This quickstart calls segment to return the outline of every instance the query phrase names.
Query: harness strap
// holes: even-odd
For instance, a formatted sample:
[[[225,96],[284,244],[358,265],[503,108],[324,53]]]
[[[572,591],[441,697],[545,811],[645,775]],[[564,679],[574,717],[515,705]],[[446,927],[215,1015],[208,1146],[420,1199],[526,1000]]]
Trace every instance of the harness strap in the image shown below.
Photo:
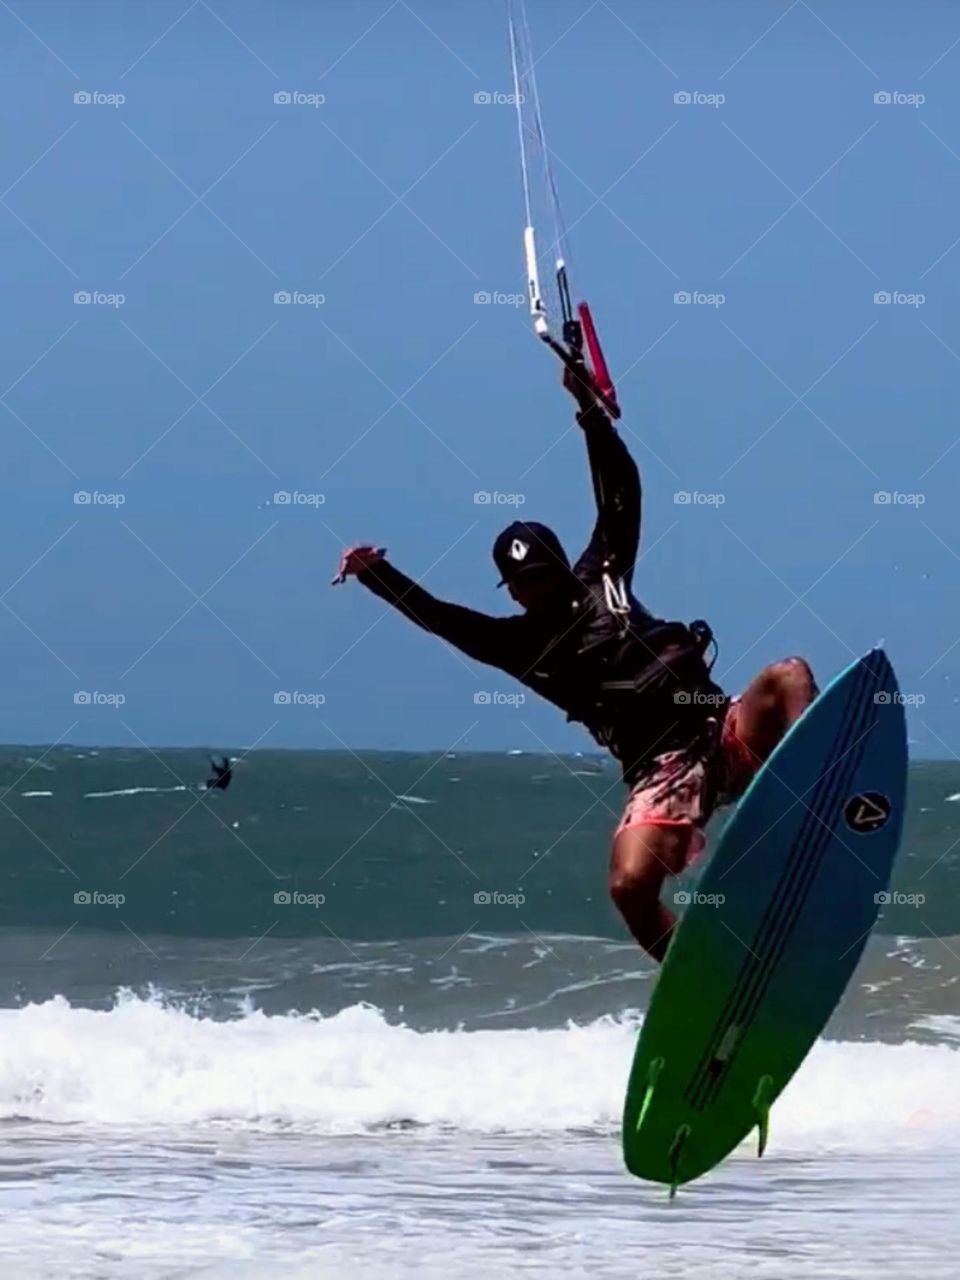
[[[717,648],[712,630],[704,620],[699,619],[689,624],[688,630],[692,637],[692,643],[682,648],[665,662],[655,657],[642,672],[631,679],[603,681],[596,687],[602,692],[639,692],[657,681],[676,674],[672,669],[675,664],[680,665],[692,657],[704,662],[707,672],[711,671],[716,660]],[[706,651],[713,644],[715,652],[708,663],[705,658]]]

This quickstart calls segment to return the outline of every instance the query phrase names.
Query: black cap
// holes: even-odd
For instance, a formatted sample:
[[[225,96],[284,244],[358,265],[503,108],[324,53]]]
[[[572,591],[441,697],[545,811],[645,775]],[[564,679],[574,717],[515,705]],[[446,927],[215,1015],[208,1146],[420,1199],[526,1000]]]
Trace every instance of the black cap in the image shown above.
[[[516,521],[498,535],[493,548],[493,559],[502,576],[498,586],[502,586],[531,570],[558,569],[569,570],[569,561],[557,535],[546,525],[536,522],[524,522]]]

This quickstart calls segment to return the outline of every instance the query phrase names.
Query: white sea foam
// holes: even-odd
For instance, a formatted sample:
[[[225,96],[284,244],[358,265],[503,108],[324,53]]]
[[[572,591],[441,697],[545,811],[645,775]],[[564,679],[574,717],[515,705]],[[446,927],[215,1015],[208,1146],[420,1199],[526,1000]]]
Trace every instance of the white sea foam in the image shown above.
[[[960,1016],[953,1014],[927,1014],[913,1021],[910,1026],[929,1031],[944,1039],[950,1038],[960,1041]]]
[[[129,994],[106,1012],[71,1007],[63,997],[15,1010],[0,1010],[0,1116],[121,1126],[194,1124],[217,1121],[243,1127],[284,1126],[309,1132],[345,1134],[403,1122],[481,1133],[559,1133],[575,1129],[616,1130],[635,1034],[635,1024],[607,1019],[557,1030],[419,1031],[388,1023],[376,1009],[358,1004],[330,1017],[249,1013],[235,1021],[219,1022]],[[772,1131],[777,1151],[881,1152],[935,1146],[960,1150],[960,1049],[946,1046],[821,1042],[773,1110]]]
[[[107,798],[119,796],[129,796],[141,794],[163,794],[185,792],[191,789],[184,785],[163,788],[159,787],[133,787],[101,792],[85,793],[83,798]]]

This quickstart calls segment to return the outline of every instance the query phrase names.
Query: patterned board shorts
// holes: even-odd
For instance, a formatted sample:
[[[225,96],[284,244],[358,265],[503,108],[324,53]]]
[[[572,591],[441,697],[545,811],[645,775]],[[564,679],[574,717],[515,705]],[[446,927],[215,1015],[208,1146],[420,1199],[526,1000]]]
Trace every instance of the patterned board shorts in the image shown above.
[[[679,750],[665,752],[653,758],[630,792],[617,832],[643,824],[662,826],[691,826],[694,834],[687,858],[687,866],[699,856],[705,845],[704,827],[716,809],[737,800],[752,779],[760,764],[741,740],[737,731],[740,705],[739,698],[729,701],[720,729],[718,746],[701,754]]]

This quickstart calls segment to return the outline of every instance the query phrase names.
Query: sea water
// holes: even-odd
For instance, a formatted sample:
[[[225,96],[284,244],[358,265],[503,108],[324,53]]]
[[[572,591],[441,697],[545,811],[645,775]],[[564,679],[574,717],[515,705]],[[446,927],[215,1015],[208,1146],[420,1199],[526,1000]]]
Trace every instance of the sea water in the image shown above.
[[[616,777],[595,759],[370,757],[271,752],[245,759],[228,794],[200,796],[204,757],[162,752],[170,778],[147,752],[48,753],[41,789],[25,750],[0,752],[0,782],[29,774],[8,796],[0,900],[0,1269],[14,1277],[490,1277],[505,1276],[934,1277],[957,1276],[960,1160],[960,891],[956,884],[960,767],[921,765],[911,771],[911,808],[892,901],[834,1020],[774,1109],[767,1155],[757,1161],[752,1139],[713,1173],[668,1198],[664,1188],[631,1179],[620,1161],[618,1124],[631,1053],[656,972],[624,934],[603,896],[609,813],[592,811],[565,841],[556,838],[584,808],[584,784],[618,804]]]

